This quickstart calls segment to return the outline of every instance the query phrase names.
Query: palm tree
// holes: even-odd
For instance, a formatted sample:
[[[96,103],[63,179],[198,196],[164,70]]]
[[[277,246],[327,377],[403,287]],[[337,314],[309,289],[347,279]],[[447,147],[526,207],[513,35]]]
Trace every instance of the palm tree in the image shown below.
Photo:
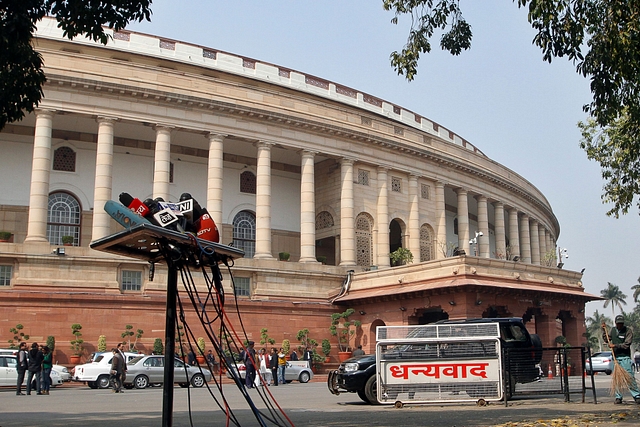
[[[615,311],[614,309],[616,305],[622,312],[622,305],[627,305],[626,300],[627,296],[620,290],[618,286],[608,282],[608,288],[601,290],[601,296],[605,301],[603,305],[604,308],[607,308],[610,303],[612,307],[612,315],[615,319]]]
[[[640,276],[637,280],[638,284],[635,285],[630,288],[633,290],[633,298],[636,303],[640,302],[638,299],[638,298],[640,295]]]
[[[594,310],[593,316],[585,318],[587,330],[587,335],[592,338],[596,338],[599,346],[599,351],[602,351],[602,332],[601,325],[604,323],[608,325],[612,325],[612,320],[605,315],[598,312],[598,310]]]

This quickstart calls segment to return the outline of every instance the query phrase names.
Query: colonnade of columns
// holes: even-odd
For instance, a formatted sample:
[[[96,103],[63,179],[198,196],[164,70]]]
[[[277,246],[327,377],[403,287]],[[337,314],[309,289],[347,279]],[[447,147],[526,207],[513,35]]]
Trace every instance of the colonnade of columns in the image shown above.
[[[556,247],[553,236],[540,222],[512,207],[506,208],[502,202],[493,200],[496,256],[503,257],[507,254],[505,216],[508,220],[510,259],[518,255],[524,262],[541,263],[546,252]],[[55,111],[37,110],[36,115],[28,226],[26,242],[48,241],[46,234],[52,143],[52,128]],[[110,216],[101,208],[107,200],[112,199],[112,183],[114,128],[117,118],[99,117],[98,121],[92,240],[102,238],[110,232]],[[256,210],[256,245],[255,258],[272,259],[271,220],[271,155],[272,143],[259,140],[257,144]],[[300,215],[300,262],[316,262],[315,249],[315,152],[302,150],[301,157]],[[340,266],[356,266],[356,249],[354,191],[354,159],[344,157],[340,162]],[[207,182],[207,208],[215,222],[222,225],[223,171],[223,151],[225,136],[213,132],[207,135],[209,143]],[[388,178],[389,166],[379,166],[377,170],[377,193],[374,235],[377,257],[375,261],[379,267],[389,266],[389,197]],[[165,125],[157,125],[154,157],[153,196],[169,200],[171,136],[172,128]],[[409,213],[406,243],[418,262],[420,251],[420,227],[418,175],[412,172],[408,179]],[[447,243],[445,183],[435,182],[435,232],[434,241],[436,258],[444,258],[447,252],[440,246]],[[470,230],[468,190],[457,187],[458,246],[470,255]],[[488,198],[477,194],[477,222],[479,234],[477,241],[478,256],[490,258]]]

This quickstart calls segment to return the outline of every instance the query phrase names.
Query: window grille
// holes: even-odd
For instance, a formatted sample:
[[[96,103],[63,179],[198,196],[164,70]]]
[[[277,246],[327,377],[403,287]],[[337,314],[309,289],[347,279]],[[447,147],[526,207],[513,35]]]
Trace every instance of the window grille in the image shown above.
[[[327,228],[334,226],[334,221],[332,216],[329,212],[325,211],[321,211],[316,217],[316,230],[319,230]]]
[[[251,296],[251,285],[249,277],[234,277],[234,281],[233,279],[235,294],[237,296]]]
[[[136,271],[122,270],[122,276],[121,285],[122,291],[141,291],[142,283],[142,271]]]
[[[430,226],[425,224],[421,226],[420,231],[420,261],[428,261],[434,259],[433,238],[433,234],[432,230]]]
[[[76,154],[74,150],[69,147],[61,147],[54,150],[53,166],[53,170],[71,172],[75,172],[76,158]]]
[[[71,236],[74,238],[73,245],[78,247],[80,236],[80,227],[81,211],[79,203],[73,196],[68,193],[60,192],[49,194],[47,226],[47,238],[50,243],[54,245],[63,245],[62,236]]]
[[[358,171],[358,179],[357,183],[360,185],[369,186],[369,171],[360,169]]]
[[[430,199],[430,186],[425,184],[422,184],[421,187],[421,198],[424,199]]]
[[[245,193],[252,194],[256,194],[256,175],[249,171],[244,171],[240,177],[240,192]]]
[[[0,286],[10,286],[11,284],[12,272],[12,266],[10,265],[0,265]]]
[[[391,188],[392,192],[397,192],[401,193],[402,191],[402,182],[401,178],[396,177],[392,177],[391,180]]]
[[[233,221],[233,246],[242,250],[245,252],[245,258],[253,258],[255,251],[255,233],[256,227],[255,216],[252,212],[246,211],[240,211],[235,217]]]
[[[372,265],[372,235],[371,233],[373,221],[367,214],[360,214],[356,219],[356,228],[355,232],[356,238],[356,264],[359,266],[363,266],[368,267]]]

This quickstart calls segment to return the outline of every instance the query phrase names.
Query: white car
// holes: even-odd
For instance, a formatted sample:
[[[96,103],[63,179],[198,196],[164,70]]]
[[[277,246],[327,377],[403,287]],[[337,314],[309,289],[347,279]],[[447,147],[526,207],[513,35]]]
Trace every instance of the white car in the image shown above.
[[[74,368],[73,381],[86,382],[89,387],[93,389],[99,388],[104,389],[109,388],[109,374],[113,357],[111,352],[97,354],[93,359],[94,361],[86,364],[78,365]],[[141,355],[135,353],[125,352],[126,362],[127,362]]]
[[[61,378],[63,382],[70,381],[71,381],[71,374],[68,369],[67,367],[61,365],[53,364],[52,367],[52,372],[55,371]]]
[[[17,356],[6,354],[0,354],[0,386],[16,386],[18,376],[17,367]],[[52,387],[63,384],[63,382],[60,376],[57,372],[52,370],[50,375],[52,382]],[[25,373],[25,379],[23,384],[26,386],[26,382],[28,377],[28,373]]]

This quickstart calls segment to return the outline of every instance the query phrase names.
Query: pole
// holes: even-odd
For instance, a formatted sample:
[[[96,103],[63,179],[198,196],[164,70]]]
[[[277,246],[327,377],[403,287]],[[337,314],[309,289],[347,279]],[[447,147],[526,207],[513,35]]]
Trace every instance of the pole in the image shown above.
[[[175,346],[176,308],[177,288],[177,279],[178,273],[176,265],[168,260],[167,262],[168,270],[166,307],[165,340],[165,359],[164,374],[163,397],[163,404],[162,427],[172,427],[173,396],[174,374]]]

